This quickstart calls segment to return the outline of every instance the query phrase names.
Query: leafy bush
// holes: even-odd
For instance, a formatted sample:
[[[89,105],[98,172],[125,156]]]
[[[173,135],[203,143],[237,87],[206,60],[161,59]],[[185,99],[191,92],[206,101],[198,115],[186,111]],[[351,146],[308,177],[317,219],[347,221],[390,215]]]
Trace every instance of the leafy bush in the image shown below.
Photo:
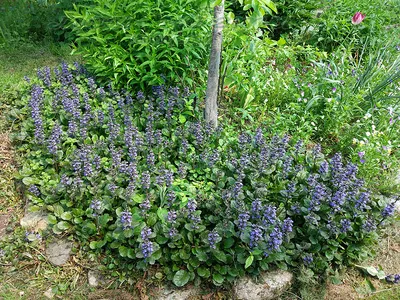
[[[361,179],[357,178],[357,165],[344,163],[339,152],[330,159],[324,157],[318,144],[308,149],[300,142],[291,142],[289,136],[272,136],[259,128],[254,132],[243,132],[238,136],[232,126],[213,130],[196,120],[198,113],[187,90],[157,86],[149,97],[140,92],[134,96],[97,86],[79,65],[72,68],[64,64],[53,75],[49,67],[38,71],[38,78],[29,79],[21,101],[13,114],[22,120],[20,133],[14,137],[20,141],[19,149],[24,155],[24,162],[19,176],[28,188],[27,195],[38,206],[51,211],[50,220],[54,234],[70,232],[94,251],[102,251],[119,261],[119,267],[125,269],[145,269],[152,265],[159,265],[168,279],[180,287],[190,281],[211,280],[218,286],[246,273],[255,275],[274,266],[284,269],[305,266],[320,273],[331,267],[364,257],[368,246],[375,240],[377,227],[394,212],[394,204],[374,200]]]
[[[76,53],[82,54],[90,69],[100,80],[107,81],[112,77],[115,84],[120,87],[134,86],[144,88],[153,85],[161,84],[165,81],[175,83],[177,82],[192,86],[196,82],[204,83],[208,54],[208,50],[211,34],[212,17],[208,9],[195,0],[186,1],[152,1],[144,0],[132,2],[120,0],[116,1],[102,0],[96,0],[91,5],[77,6],[75,11],[67,12],[67,16],[71,19],[73,32],[77,36],[76,43]]]
[[[274,42],[261,33],[255,34],[247,27],[241,24],[228,24],[225,29],[224,36],[224,40],[225,44],[223,53],[222,74],[223,75],[222,82],[224,86],[224,96],[234,103],[234,106],[246,109],[252,106],[259,106],[261,103],[265,109],[270,109],[278,107],[283,107],[293,95],[288,88],[298,75],[298,70],[303,69],[304,65],[312,61],[318,60],[326,58],[326,53],[318,51],[317,49],[310,47],[294,46],[286,46],[284,38]]]
[[[288,40],[292,40],[296,43],[303,44],[305,43],[325,51],[334,52],[339,46],[343,46],[352,51],[355,55],[359,54],[365,44],[369,44],[364,51],[368,51],[373,48],[375,41],[379,44],[392,34],[396,34],[391,27],[396,26],[394,22],[399,12],[399,7],[395,1],[380,2],[343,0],[339,1],[293,0],[280,0],[276,2],[278,9],[278,14],[269,16],[266,21],[268,25],[272,30],[271,34],[274,39],[278,39],[282,36]],[[352,17],[358,10],[366,14],[366,18],[361,24],[354,26],[351,22]]]

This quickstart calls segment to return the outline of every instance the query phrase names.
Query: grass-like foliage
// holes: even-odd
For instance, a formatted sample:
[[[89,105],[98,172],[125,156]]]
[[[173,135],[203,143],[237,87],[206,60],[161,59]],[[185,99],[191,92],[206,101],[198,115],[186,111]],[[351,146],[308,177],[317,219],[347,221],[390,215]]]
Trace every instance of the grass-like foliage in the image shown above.
[[[77,6],[75,11],[66,12],[72,23],[73,33],[77,36],[76,43],[76,52],[84,57],[91,71],[107,82],[112,78],[118,87],[134,86],[143,88],[148,86],[160,84],[164,78],[168,81],[192,85],[194,81],[204,83],[209,43],[211,36],[212,15],[209,10],[196,0],[184,1],[151,1],[145,0],[133,1],[117,0],[119,1],[97,0],[90,4],[83,6]]]
[[[141,92],[134,96],[99,87],[78,64],[71,68],[64,63],[60,68],[38,70],[38,78],[29,79],[15,114],[21,119],[20,132],[15,136],[25,157],[20,177],[28,189],[27,194],[36,205],[52,211],[50,219],[54,233],[70,232],[95,251],[102,251],[125,262],[123,267],[145,269],[152,265],[161,266],[168,279],[180,287],[190,281],[212,280],[214,284],[220,285],[246,273],[255,274],[274,266],[286,269],[305,265],[316,272],[320,273],[334,266],[364,257],[368,246],[375,240],[377,227],[394,212],[393,203],[380,203],[372,199],[362,180],[357,177],[357,166],[343,161],[339,153],[327,160],[318,145],[308,150],[300,141],[292,142],[288,136],[270,136],[259,128],[253,132],[243,132],[238,135],[229,127],[213,130],[196,119],[197,113],[186,89],[155,87],[148,98]]]

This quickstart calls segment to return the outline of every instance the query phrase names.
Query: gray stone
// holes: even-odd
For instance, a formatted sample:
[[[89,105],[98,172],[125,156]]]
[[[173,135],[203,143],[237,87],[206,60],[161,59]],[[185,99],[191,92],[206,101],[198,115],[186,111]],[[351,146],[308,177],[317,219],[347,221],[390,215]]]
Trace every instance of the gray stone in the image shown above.
[[[278,297],[285,291],[290,287],[293,281],[293,274],[289,272],[280,270],[275,271],[262,273],[259,277],[257,282],[253,279],[247,276],[243,277],[239,279],[234,287],[234,292],[237,299],[242,300],[265,300],[274,299]]]
[[[324,13],[324,10],[321,8],[314,11],[314,16],[318,18]]]
[[[64,240],[59,240],[57,241],[49,244],[46,249],[46,254],[49,261],[53,264],[57,266],[60,266],[64,264],[69,260],[72,247],[72,242]]]
[[[37,232],[44,230],[47,228],[48,222],[47,215],[42,212],[39,211],[35,212],[27,212],[24,217],[20,220],[20,223],[21,227],[29,229],[34,231]]]
[[[193,286],[189,286],[184,288],[178,289],[171,289],[164,287],[161,291],[155,298],[157,300],[186,300],[191,298],[192,297],[200,295],[200,291],[197,287]]]
[[[46,298],[51,299],[53,299],[55,295],[53,292],[51,287],[43,294]]]
[[[97,287],[105,284],[105,280],[101,273],[97,271],[93,270],[89,270],[88,275],[88,282],[90,287]]]
[[[0,215],[0,239],[6,234],[7,228],[10,218],[10,216],[8,215]]]

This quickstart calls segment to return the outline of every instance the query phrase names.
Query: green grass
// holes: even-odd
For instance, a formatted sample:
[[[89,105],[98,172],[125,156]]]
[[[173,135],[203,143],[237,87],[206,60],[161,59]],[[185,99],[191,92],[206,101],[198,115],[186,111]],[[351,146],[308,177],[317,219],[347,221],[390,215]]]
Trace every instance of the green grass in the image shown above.
[[[49,66],[55,66],[64,60],[71,63],[76,58],[69,56],[70,48],[67,44],[60,44],[46,43],[42,44],[24,43],[20,43],[18,44],[0,46],[0,91],[4,91],[4,89],[15,89],[19,87],[24,76],[30,76],[34,75],[38,67]]]

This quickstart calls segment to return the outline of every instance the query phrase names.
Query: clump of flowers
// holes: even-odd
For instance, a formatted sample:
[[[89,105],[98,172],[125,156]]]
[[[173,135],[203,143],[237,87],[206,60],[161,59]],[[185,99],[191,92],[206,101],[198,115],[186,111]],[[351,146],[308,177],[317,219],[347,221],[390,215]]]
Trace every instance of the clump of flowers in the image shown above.
[[[391,283],[396,284],[400,282],[400,274],[390,274],[392,275],[387,275],[385,278],[387,282]]]
[[[340,153],[325,158],[320,145],[310,147],[301,141],[292,141],[289,135],[271,135],[261,128],[236,134],[235,129],[221,127],[213,129],[197,119],[199,111],[194,111],[192,99],[187,90],[162,86],[155,87],[149,95],[142,93],[132,94],[98,86],[79,65],[71,67],[64,64],[51,73],[47,68],[27,84],[31,90],[19,109],[25,114],[24,128],[30,137],[23,140],[21,149],[26,149],[24,169],[30,169],[29,180],[39,184],[30,186],[28,191],[36,204],[52,208],[55,218],[54,231],[72,230],[83,243],[90,242],[90,247],[118,253],[123,260],[129,261],[126,268],[145,269],[156,263],[161,266],[167,277],[179,285],[198,278],[220,284],[224,281],[233,281],[247,271],[256,273],[274,266],[296,267],[301,264],[320,272],[332,266],[357,259],[374,238],[376,229],[395,211],[391,203],[382,208],[358,176],[358,165],[347,163]]]

